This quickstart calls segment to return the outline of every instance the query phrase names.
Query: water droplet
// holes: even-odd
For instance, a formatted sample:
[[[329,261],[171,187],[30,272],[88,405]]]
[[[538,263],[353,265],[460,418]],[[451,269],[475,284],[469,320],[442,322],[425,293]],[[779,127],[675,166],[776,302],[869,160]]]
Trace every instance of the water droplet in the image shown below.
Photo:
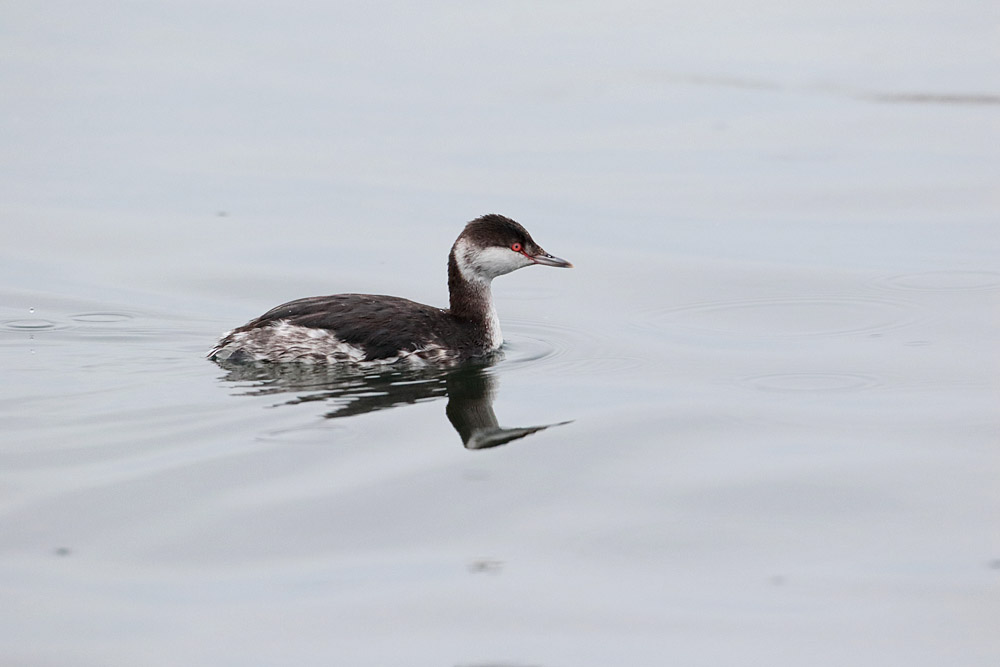
[[[34,314],[35,310],[35,308],[33,307],[29,307],[29,314]]]

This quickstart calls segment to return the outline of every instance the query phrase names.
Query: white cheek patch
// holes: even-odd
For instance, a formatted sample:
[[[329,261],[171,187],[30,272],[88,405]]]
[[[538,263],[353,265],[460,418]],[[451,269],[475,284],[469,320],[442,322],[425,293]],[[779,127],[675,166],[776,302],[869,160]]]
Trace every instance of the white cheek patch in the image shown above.
[[[456,245],[456,260],[461,275],[470,282],[487,282],[497,277],[534,263],[525,256],[509,249],[494,246],[479,250],[473,249],[466,239],[460,239]]]
[[[492,277],[503,275],[534,263],[523,255],[506,248],[490,247],[481,251],[477,259],[481,271]]]

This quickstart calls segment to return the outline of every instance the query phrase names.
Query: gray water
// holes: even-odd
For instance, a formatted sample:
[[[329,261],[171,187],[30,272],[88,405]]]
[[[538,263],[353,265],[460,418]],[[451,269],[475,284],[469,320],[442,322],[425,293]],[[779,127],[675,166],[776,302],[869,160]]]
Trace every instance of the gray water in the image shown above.
[[[818,5],[678,3],[332,4],[238,3],[7,3],[0,31],[0,372],[0,661],[5,665],[930,665],[995,665],[1000,658],[1000,416],[997,412],[1000,326],[1000,58],[997,4],[972,1]],[[458,376],[240,375],[202,358],[219,334],[292,297],[353,291],[394,294],[444,306],[446,252],[465,221],[488,211],[514,216],[551,252],[575,262],[573,271],[532,268],[496,280],[494,289],[506,339],[504,359]],[[469,428],[499,436],[467,442]]]

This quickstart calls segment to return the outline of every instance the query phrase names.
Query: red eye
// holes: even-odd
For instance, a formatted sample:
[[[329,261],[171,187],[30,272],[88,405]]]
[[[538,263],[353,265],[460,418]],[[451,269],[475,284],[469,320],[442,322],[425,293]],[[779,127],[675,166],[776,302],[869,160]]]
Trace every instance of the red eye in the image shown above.
[[[511,245],[511,249],[516,252],[521,252],[522,250],[522,244],[517,242],[516,242]]]

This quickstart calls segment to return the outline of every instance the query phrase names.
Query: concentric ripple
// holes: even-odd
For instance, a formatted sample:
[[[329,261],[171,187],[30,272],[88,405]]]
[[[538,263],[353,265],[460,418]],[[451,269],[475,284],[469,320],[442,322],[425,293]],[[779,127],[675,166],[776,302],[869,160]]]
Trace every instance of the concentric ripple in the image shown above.
[[[870,388],[879,385],[880,381],[872,376],[857,374],[817,372],[815,373],[791,373],[759,375],[742,378],[738,381],[742,384],[761,391],[795,393],[816,393],[857,391]]]
[[[40,318],[27,318],[23,319],[17,319],[7,320],[0,322],[0,327],[13,331],[26,332],[49,331],[65,329],[68,325],[51,320]]]
[[[99,325],[112,325],[133,320],[134,316],[128,313],[107,311],[96,311],[68,315],[66,320],[61,321],[37,317],[22,318],[5,320],[0,321],[0,328],[11,331],[24,332],[32,332],[53,331]]]
[[[705,303],[647,311],[638,317],[639,325],[667,332],[680,328],[718,335],[758,338],[783,338],[829,336],[880,332],[908,324],[913,320],[912,307],[906,303],[884,299],[861,297],[788,297]]]
[[[88,324],[104,324],[117,323],[131,320],[135,318],[131,314],[116,312],[87,312],[71,315],[70,319],[77,322]]]
[[[510,366],[512,370],[527,370],[548,372],[592,374],[612,374],[635,368],[642,364],[641,360],[624,356],[606,354],[608,347],[599,337],[577,329],[535,321],[507,320],[504,324],[505,340],[503,351],[503,363]]]
[[[902,274],[891,276],[878,280],[879,285],[893,289],[916,291],[970,291],[1000,289],[1000,272],[981,270],[977,271],[957,270]]]

